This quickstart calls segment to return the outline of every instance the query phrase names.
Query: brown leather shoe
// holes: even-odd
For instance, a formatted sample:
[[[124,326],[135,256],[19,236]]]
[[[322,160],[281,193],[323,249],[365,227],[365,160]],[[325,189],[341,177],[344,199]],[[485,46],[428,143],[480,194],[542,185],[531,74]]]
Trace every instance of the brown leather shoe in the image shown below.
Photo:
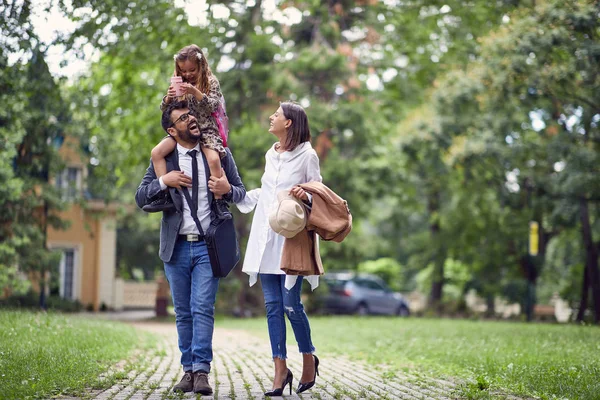
[[[208,381],[208,374],[205,372],[199,371],[194,373],[194,382],[193,389],[194,393],[199,393],[203,395],[209,395],[213,393],[213,391]]]
[[[185,372],[181,380],[178,384],[173,387],[173,392],[192,392],[194,389],[194,375],[191,371],[189,372]]]

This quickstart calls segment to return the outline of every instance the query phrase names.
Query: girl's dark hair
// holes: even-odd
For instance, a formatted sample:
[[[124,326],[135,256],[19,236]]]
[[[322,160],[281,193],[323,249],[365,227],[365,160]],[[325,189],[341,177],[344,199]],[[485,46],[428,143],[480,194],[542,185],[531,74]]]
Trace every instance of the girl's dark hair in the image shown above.
[[[289,101],[280,104],[285,118],[291,120],[291,126],[288,128],[286,140],[284,146],[286,151],[293,151],[298,145],[311,140],[310,128],[309,127],[308,118],[304,109],[299,104]]]
[[[210,87],[209,77],[213,74],[208,64],[206,57],[200,47],[194,44],[192,44],[181,49],[175,56],[175,76],[181,76],[181,72],[177,63],[189,60],[197,63],[199,71],[199,80],[196,84],[197,88],[203,93],[208,94]]]

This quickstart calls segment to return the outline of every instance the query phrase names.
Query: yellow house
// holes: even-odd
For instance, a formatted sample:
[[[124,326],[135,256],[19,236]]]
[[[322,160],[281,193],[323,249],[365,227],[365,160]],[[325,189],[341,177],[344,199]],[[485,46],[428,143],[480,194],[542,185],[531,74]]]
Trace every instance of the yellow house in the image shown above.
[[[70,203],[69,208],[58,214],[63,220],[71,222],[67,230],[57,230],[50,227],[47,232],[47,244],[49,248],[62,253],[59,271],[59,293],[61,297],[77,300],[87,307],[91,307],[96,311],[102,308],[115,309],[122,309],[122,281],[116,279],[116,204],[107,204],[102,200],[84,200],[85,186],[87,174],[87,158],[81,155],[79,142],[75,139],[67,137],[58,152],[66,166],[62,173],[53,178],[53,183],[62,191],[63,199]]]

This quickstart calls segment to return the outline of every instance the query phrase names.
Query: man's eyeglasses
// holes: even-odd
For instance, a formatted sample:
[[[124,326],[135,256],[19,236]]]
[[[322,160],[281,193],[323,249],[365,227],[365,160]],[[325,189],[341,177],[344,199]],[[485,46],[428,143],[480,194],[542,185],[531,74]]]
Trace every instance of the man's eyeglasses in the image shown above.
[[[190,112],[183,114],[174,121],[173,120],[172,126],[176,125],[180,120],[184,122],[188,120],[191,115]]]

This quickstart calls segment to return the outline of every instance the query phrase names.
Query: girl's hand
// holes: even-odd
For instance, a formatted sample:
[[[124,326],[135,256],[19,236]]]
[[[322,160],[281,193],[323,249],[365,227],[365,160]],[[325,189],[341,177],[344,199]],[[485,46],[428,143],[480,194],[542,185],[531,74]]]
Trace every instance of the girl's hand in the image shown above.
[[[306,192],[299,186],[295,186],[297,187],[293,187],[290,191],[290,194],[295,197],[303,201],[308,201],[308,196]]]
[[[171,85],[170,85],[167,92],[167,98],[169,101],[169,102],[175,98],[176,98],[176,92],[175,88]]]
[[[203,94],[199,89],[192,85],[188,83],[182,83],[182,87],[184,91],[184,93],[193,95],[195,97],[199,100],[203,100],[202,99],[204,95]]]

